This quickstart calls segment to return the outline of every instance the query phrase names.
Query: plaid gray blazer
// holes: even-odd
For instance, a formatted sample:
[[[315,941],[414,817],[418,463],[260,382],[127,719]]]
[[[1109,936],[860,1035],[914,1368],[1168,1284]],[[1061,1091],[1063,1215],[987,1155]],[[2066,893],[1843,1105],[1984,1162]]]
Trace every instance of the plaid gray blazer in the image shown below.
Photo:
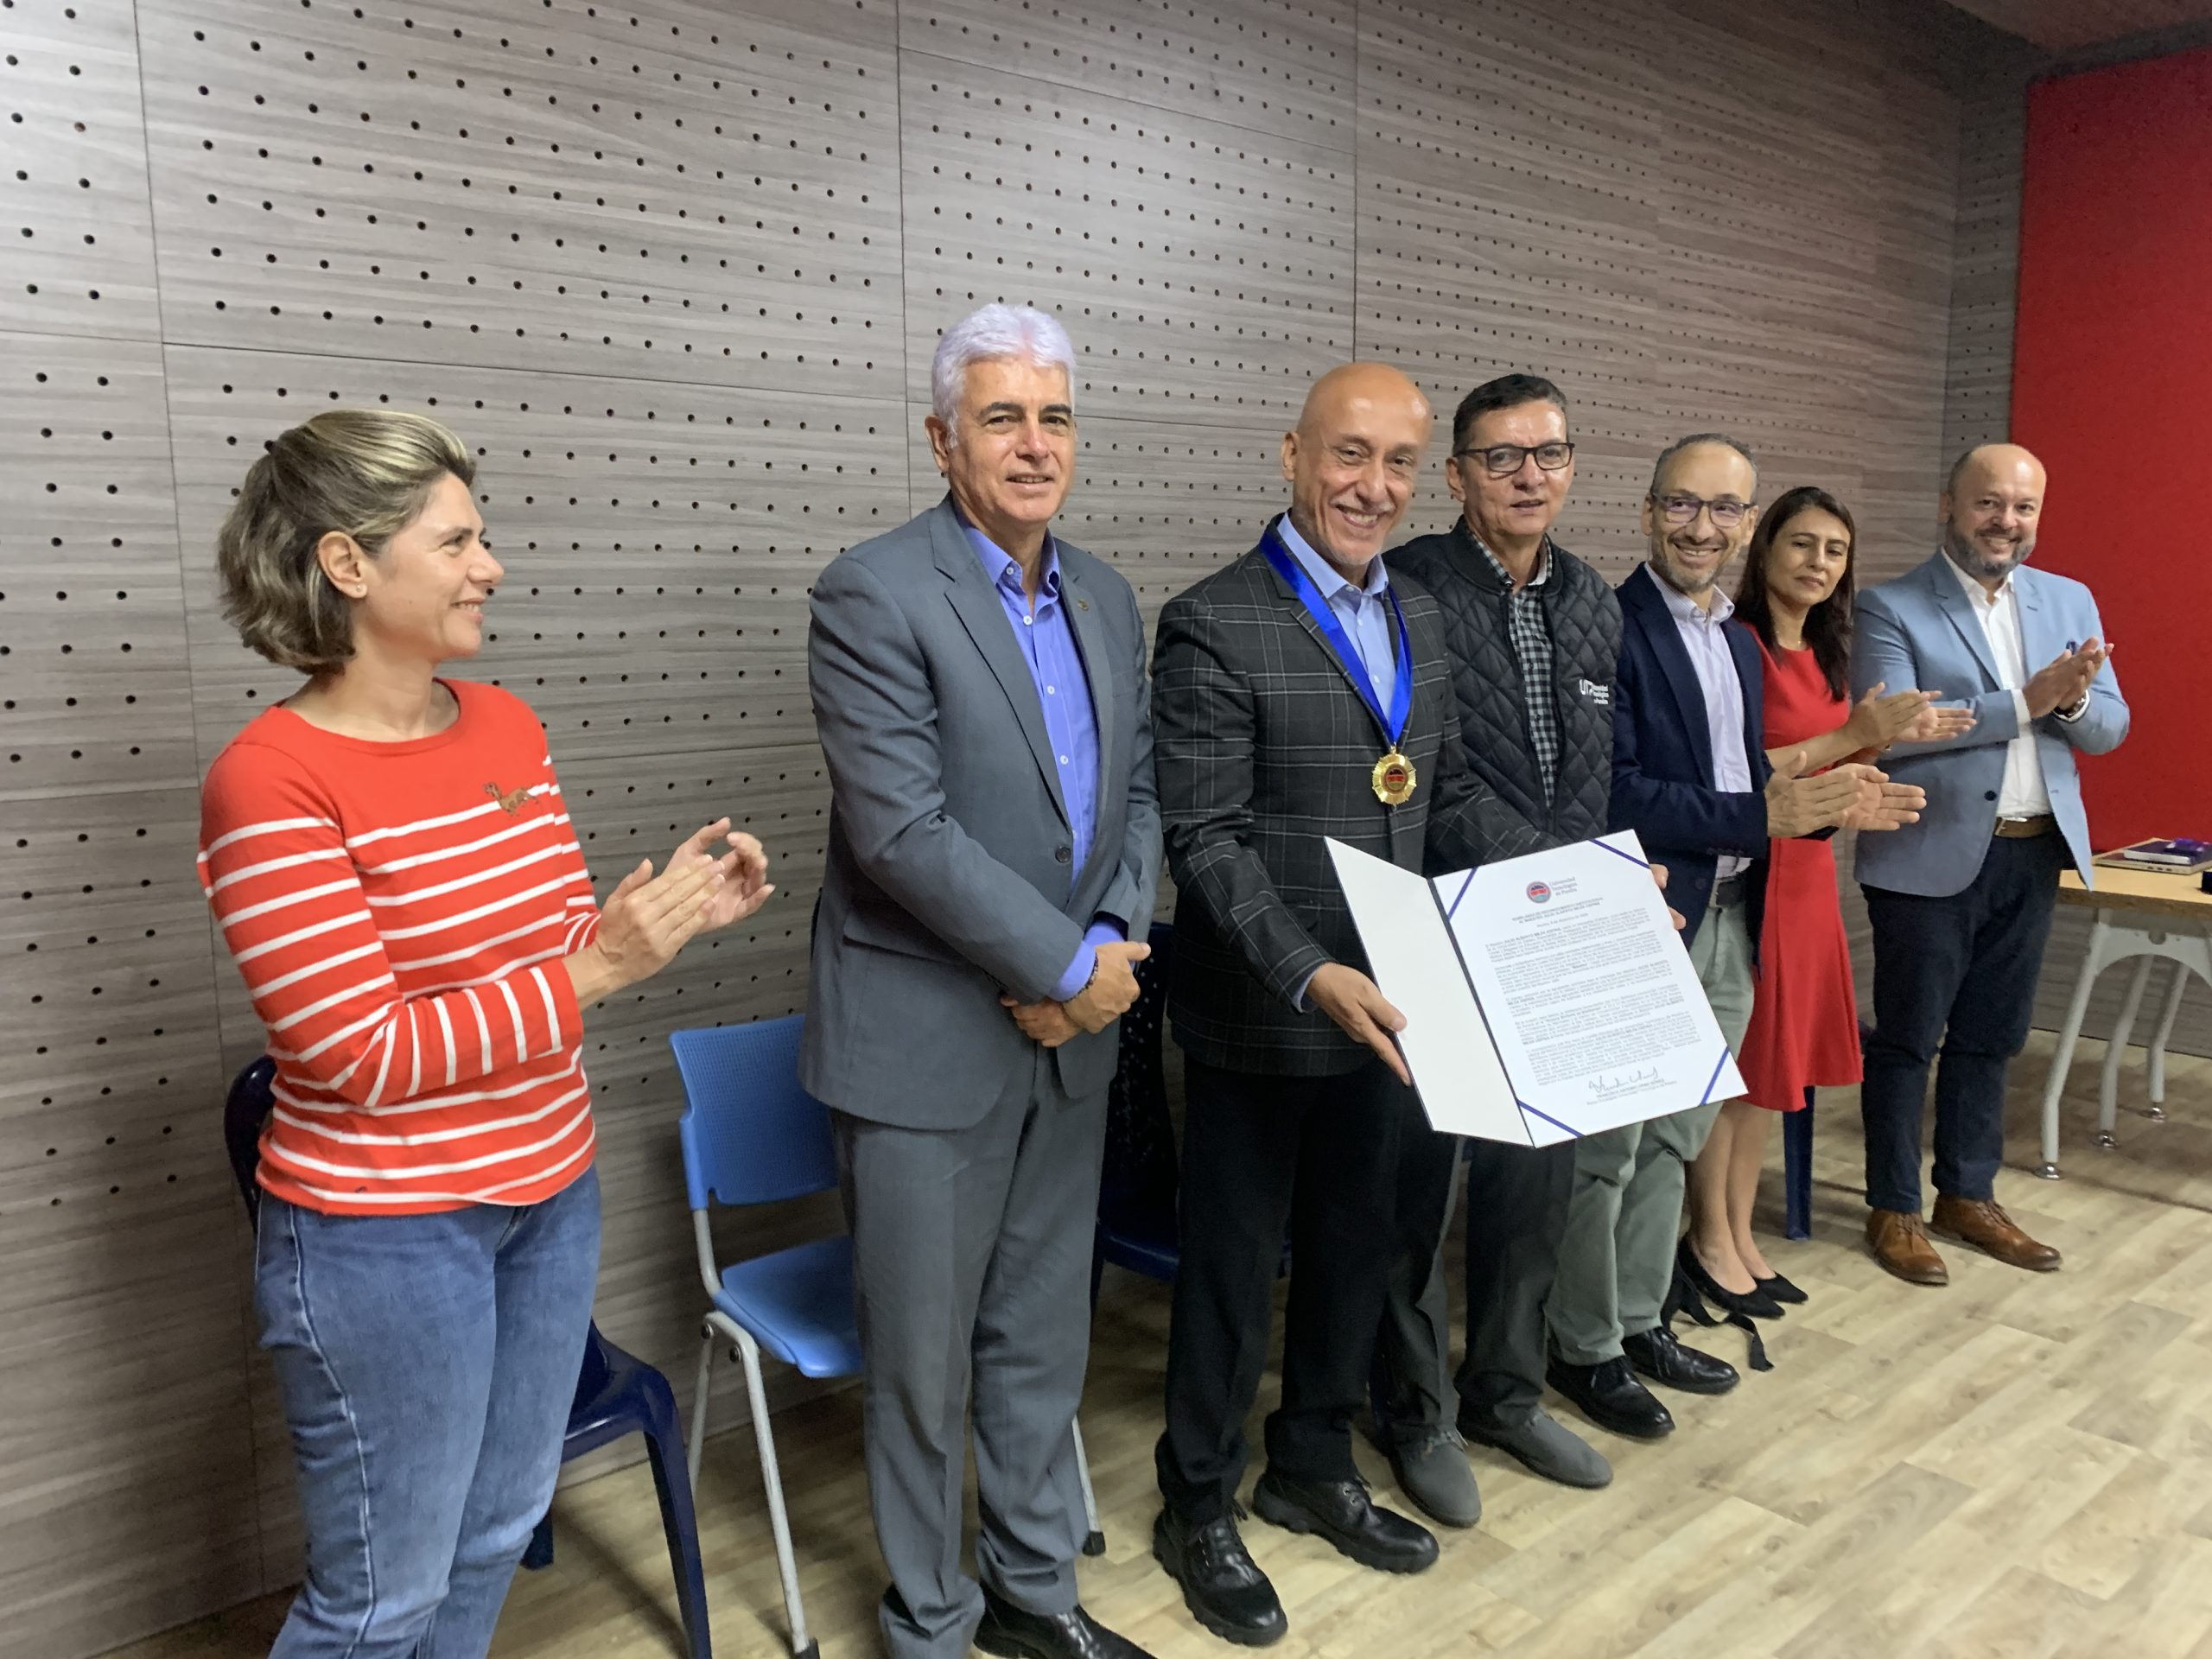
[[[1216,1067],[1264,1075],[1326,1076],[1354,1071],[1370,1052],[1318,1010],[1300,1011],[1294,1000],[1315,968],[1334,959],[1366,970],[1366,961],[1322,841],[1331,836],[1405,868],[1438,874],[1552,845],[1470,769],[1464,750],[1440,608],[1424,588],[1394,574],[1411,645],[1414,696],[1401,748],[1414,763],[1419,782],[1410,802],[1390,808],[1373,794],[1370,771],[1389,745],[1382,728],[1298,599],[1257,548],[1171,601],[1160,616],[1154,667],[1154,754],[1167,860],[1178,892],[1168,1014],[1185,1054]]]

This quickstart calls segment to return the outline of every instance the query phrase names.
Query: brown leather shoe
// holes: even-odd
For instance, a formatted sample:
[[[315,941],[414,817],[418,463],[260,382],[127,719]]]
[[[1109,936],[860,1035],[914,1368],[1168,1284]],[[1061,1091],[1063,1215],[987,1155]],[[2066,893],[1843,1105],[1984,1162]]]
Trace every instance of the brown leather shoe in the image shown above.
[[[2001,1206],[1993,1200],[1970,1200],[1947,1194],[1938,1194],[1929,1224],[1938,1231],[1972,1245],[2006,1264],[2032,1271],[2052,1271],[2061,1267],[2062,1255],[2056,1249],[2034,1240],[2015,1224]]]
[[[1911,1283],[1931,1286],[1948,1285],[1949,1274],[1942,1260],[1929,1242],[1920,1215],[1877,1209],[1870,1210],[1867,1225],[1867,1241],[1875,1260],[1891,1274]]]

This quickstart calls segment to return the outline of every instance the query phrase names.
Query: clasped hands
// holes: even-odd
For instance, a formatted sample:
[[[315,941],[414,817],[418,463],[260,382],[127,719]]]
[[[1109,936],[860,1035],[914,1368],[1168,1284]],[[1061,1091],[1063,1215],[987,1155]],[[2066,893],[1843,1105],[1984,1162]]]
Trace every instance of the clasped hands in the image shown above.
[[[1001,1001],[1022,1032],[1046,1048],[1055,1048],[1079,1033],[1101,1032],[1134,1005],[1140,992],[1133,968],[1152,954],[1149,944],[1108,941],[1096,946],[1096,965],[1090,980],[1077,994],[1064,1001],[1044,999],[1025,1004],[1010,995],[1001,994]]]

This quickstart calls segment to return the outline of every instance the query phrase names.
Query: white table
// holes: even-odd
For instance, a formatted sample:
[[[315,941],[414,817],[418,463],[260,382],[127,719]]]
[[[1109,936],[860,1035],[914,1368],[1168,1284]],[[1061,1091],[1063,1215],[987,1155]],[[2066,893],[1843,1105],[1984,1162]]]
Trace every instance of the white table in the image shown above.
[[[2202,891],[2197,875],[2099,867],[2094,893],[2084,887],[2078,874],[2069,869],[2061,877],[2059,903],[2095,910],[2088,946],[2051,1062],[2043,1103],[2042,1162],[2036,1173],[2046,1179],[2059,1179],[2058,1151],[2059,1103],[2095,980],[2106,967],[2130,957],[2137,961],[2102,1063],[2097,1146],[2114,1147],[2119,1070],[2156,963],[2162,960],[2177,964],[2148,1053],[2150,1118],[2163,1120],[2165,1051],[2191,971],[2212,983],[2212,895]]]

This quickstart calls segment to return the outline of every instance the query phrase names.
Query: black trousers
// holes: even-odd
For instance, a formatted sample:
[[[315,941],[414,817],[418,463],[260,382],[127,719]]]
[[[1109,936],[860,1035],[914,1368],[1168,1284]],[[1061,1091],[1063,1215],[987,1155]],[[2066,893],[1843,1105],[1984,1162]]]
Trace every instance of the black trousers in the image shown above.
[[[1574,1142],[1532,1148],[1437,1134],[1411,1097],[1401,1138],[1396,1249],[1376,1344],[1373,1395],[1377,1418],[1388,1433],[1403,1440],[1465,1417],[1497,1427],[1526,1421],[1541,1402],[1548,1354],[1544,1306],[1553,1281],[1574,1178]],[[1463,1146],[1466,1148],[1465,1355],[1455,1375],[1450,1370],[1450,1313],[1444,1257]]]
[[[1990,1199],[2002,1157],[2005,1076],[2009,1061],[2024,1046],[2060,874],[2069,861],[2063,837],[2050,834],[2030,839],[1994,837],[1975,880],[1961,893],[1938,898],[1864,887],[1873,935],[1875,1029],[1866,1047],[1861,1101],[1865,1128],[1867,1202],[1877,1209],[1919,1212],[1922,1128],[1929,1071],[1937,1056],[1933,1179],[1936,1192],[1967,1199]]]
[[[1287,1228],[1292,1262],[1280,1405],[1265,1421],[1268,1464],[1295,1480],[1355,1478],[1350,1424],[1363,1393],[1394,1236],[1391,1224],[1404,1090],[1378,1060],[1338,1077],[1286,1077],[1228,1071],[1185,1058],[1186,1106],[1180,1195],[1180,1258],[1173,1293],[1166,1379],[1166,1427],[1156,1449],[1157,1478],[1168,1506],[1198,1524],[1228,1512],[1240,1486],[1248,1452],[1243,1426],[1255,1399],[1270,1346],[1274,1294]]]

